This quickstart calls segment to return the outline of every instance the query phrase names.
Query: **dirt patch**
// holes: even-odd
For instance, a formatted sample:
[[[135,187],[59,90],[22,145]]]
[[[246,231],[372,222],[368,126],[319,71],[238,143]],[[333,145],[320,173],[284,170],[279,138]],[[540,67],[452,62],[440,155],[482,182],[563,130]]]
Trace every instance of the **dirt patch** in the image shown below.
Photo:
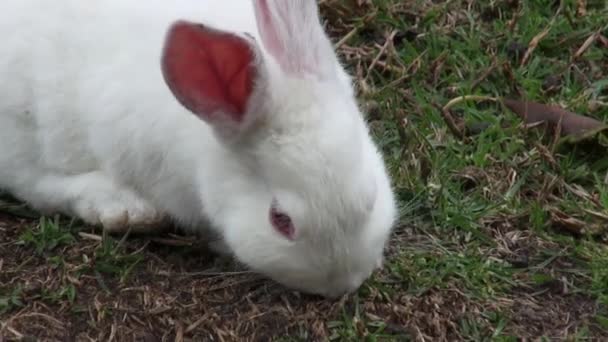
[[[595,317],[599,309],[597,302],[583,295],[563,293],[563,285],[558,282],[554,282],[535,289],[521,290],[514,296],[510,314],[513,325],[510,329],[513,334],[520,336],[539,336],[543,335],[551,339],[562,340],[572,336],[584,325],[590,329],[589,336],[605,336],[605,332],[596,324]]]
[[[96,271],[94,265],[98,261],[94,252],[101,242],[82,239],[47,256],[37,256],[32,248],[19,245],[17,239],[31,222],[2,215],[0,219],[2,228],[0,254],[2,266],[0,282],[4,297],[14,291],[18,302],[0,317],[3,323],[0,333],[4,338],[24,338],[31,337],[56,340],[78,340],[161,341],[187,338],[193,340],[263,340],[280,335],[305,332],[309,336],[325,337],[328,333],[323,321],[335,311],[335,304],[312,296],[304,296],[290,292],[279,285],[245,271],[228,272],[216,270],[218,259],[204,251],[188,251],[180,256],[178,247],[158,246],[142,237],[126,240],[126,253],[135,253],[142,256],[142,260],[122,282],[119,275],[110,275]],[[59,267],[50,259],[60,255],[63,263]],[[69,290],[74,292],[72,299]]]
[[[140,255],[142,259],[121,282],[121,276],[97,272],[92,265],[101,261],[95,252],[101,242],[81,239],[46,256],[37,256],[33,249],[19,244],[18,237],[35,222],[0,214],[0,258],[2,266],[0,276],[2,295],[19,288],[15,295],[19,303],[0,315],[0,335],[7,340],[25,338],[48,340],[181,341],[219,340],[230,341],[266,341],[285,336],[297,336],[307,340],[326,340],[331,336],[342,338],[338,333],[341,325],[364,336],[382,327],[383,333],[399,339],[450,341],[471,338],[463,335],[463,324],[478,326],[477,336],[492,336],[492,312],[502,312],[508,317],[510,331],[517,336],[537,337],[544,335],[560,338],[582,324],[593,326],[592,319],[598,308],[593,300],[579,295],[564,295],[552,287],[515,291],[512,297],[485,301],[472,299],[454,286],[443,289],[431,289],[419,294],[409,294],[399,290],[402,284],[391,282],[386,270],[377,279],[396,290],[389,295],[371,286],[365,295],[330,301],[290,291],[279,285],[243,270],[226,271],[226,262],[201,250],[159,245],[141,237],[127,239],[124,254]],[[601,330],[595,329],[591,335],[601,336]],[[55,259],[61,255],[61,266]],[[423,241],[412,237],[409,241]]]

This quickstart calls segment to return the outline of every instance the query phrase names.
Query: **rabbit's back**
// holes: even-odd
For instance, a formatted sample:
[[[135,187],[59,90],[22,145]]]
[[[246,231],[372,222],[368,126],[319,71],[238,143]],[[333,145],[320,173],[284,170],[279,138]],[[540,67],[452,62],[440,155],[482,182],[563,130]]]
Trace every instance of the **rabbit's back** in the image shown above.
[[[144,2],[136,0],[64,0],[57,2],[42,0],[3,0],[0,4],[0,30],[5,33],[0,49],[0,136],[2,143],[0,150],[0,187],[19,187],[40,172],[50,171],[71,174],[104,168],[103,164],[123,162],[127,155],[138,153],[142,159],[156,144],[162,149],[165,143],[149,131],[159,129],[176,134],[185,127],[203,125],[200,121],[183,114],[184,110],[175,100],[163,80],[160,65],[163,43],[169,25],[176,20],[190,20],[223,29],[244,32],[257,36],[251,2],[247,0],[178,0],[174,1],[152,0]],[[137,158],[130,159],[137,164]]]

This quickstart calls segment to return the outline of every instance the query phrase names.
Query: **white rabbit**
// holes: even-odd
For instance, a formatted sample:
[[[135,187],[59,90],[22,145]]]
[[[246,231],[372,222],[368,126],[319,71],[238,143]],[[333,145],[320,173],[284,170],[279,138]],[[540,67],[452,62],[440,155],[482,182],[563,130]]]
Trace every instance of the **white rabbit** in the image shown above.
[[[340,64],[319,19],[315,0],[1,0],[0,5],[0,129],[0,186],[42,212],[63,212],[115,233],[130,227],[151,227],[165,217],[194,232],[209,228],[220,235],[227,251],[248,267],[296,290],[332,297],[355,291],[383,261],[383,251],[397,216],[396,203],[382,156],[372,141],[356,101],[349,77]]]

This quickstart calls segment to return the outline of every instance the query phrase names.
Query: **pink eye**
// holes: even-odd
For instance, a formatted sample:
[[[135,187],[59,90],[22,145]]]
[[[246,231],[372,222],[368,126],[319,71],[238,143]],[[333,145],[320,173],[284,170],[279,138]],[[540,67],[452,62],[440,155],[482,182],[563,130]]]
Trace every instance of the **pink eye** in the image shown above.
[[[295,229],[292,222],[291,218],[286,214],[279,212],[275,205],[273,204],[270,210],[270,220],[275,229],[282,235],[288,239],[293,240],[295,232]]]

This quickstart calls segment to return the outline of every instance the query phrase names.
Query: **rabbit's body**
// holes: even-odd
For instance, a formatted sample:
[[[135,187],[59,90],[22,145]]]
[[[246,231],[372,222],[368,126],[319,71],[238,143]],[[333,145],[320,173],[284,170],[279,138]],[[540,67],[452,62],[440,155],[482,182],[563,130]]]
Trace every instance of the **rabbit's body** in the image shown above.
[[[164,38],[169,25],[176,19],[207,20],[224,28],[257,33],[252,10],[236,10],[240,7],[252,5],[247,1],[211,1],[179,0],[171,2],[152,0],[143,5],[136,1],[108,0],[83,2],[79,0],[63,0],[59,3],[42,0],[5,0],[0,6],[0,29],[8,33],[3,40],[3,48],[11,53],[0,54],[0,114],[0,130],[4,147],[0,157],[0,186],[7,187],[40,209],[75,209],[83,218],[95,221],[95,214],[106,220],[118,219],[112,209],[120,210],[122,206],[133,207],[133,214],[155,218],[155,207],[188,225],[200,224],[200,201],[192,180],[185,175],[196,175],[195,171],[226,174],[239,165],[230,165],[232,160],[221,157],[220,148],[206,124],[186,111],[174,98],[164,83],[159,65]],[[157,182],[161,179],[171,179],[171,184]],[[107,209],[107,216],[95,211]],[[90,205],[91,213],[81,207]],[[117,229],[124,222],[114,222]],[[191,158],[199,154],[206,158]],[[166,196],[178,192],[181,196]],[[134,47],[134,36],[139,40]],[[212,177],[202,176],[201,181]]]
[[[45,0],[3,0],[0,4],[0,28],[5,34],[0,50],[0,186],[44,212],[66,212],[109,230],[120,230],[132,226],[154,225],[166,216],[192,231],[210,226],[224,238],[228,249],[246,264],[290,286],[330,296],[355,289],[379,263],[395,214],[393,197],[383,163],[358,112],[346,75],[330,54],[327,63],[303,63],[293,69],[269,41],[275,33],[257,29],[256,14],[268,14],[267,2],[211,0],[142,1],[130,0],[64,0],[53,3]],[[307,35],[285,55],[310,45],[310,51],[324,53],[326,46],[311,15],[298,27]],[[211,71],[224,81],[199,86],[192,97],[189,71],[195,74],[200,63],[203,73]],[[185,68],[182,49],[195,52],[198,36],[212,58]],[[256,65],[255,72],[245,74],[239,69],[224,76],[224,58],[228,69],[236,55]],[[273,5],[298,16],[312,7],[303,0],[294,5]],[[195,25],[172,26],[181,19],[235,34],[236,40]],[[314,81],[298,76],[310,65],[322,80]],[[283,224],[276,205],[289,213],[289,224]],[[255,59],[249,59],[247,46],[251,46]],[[281,25],[269,17],[270,24]]]

